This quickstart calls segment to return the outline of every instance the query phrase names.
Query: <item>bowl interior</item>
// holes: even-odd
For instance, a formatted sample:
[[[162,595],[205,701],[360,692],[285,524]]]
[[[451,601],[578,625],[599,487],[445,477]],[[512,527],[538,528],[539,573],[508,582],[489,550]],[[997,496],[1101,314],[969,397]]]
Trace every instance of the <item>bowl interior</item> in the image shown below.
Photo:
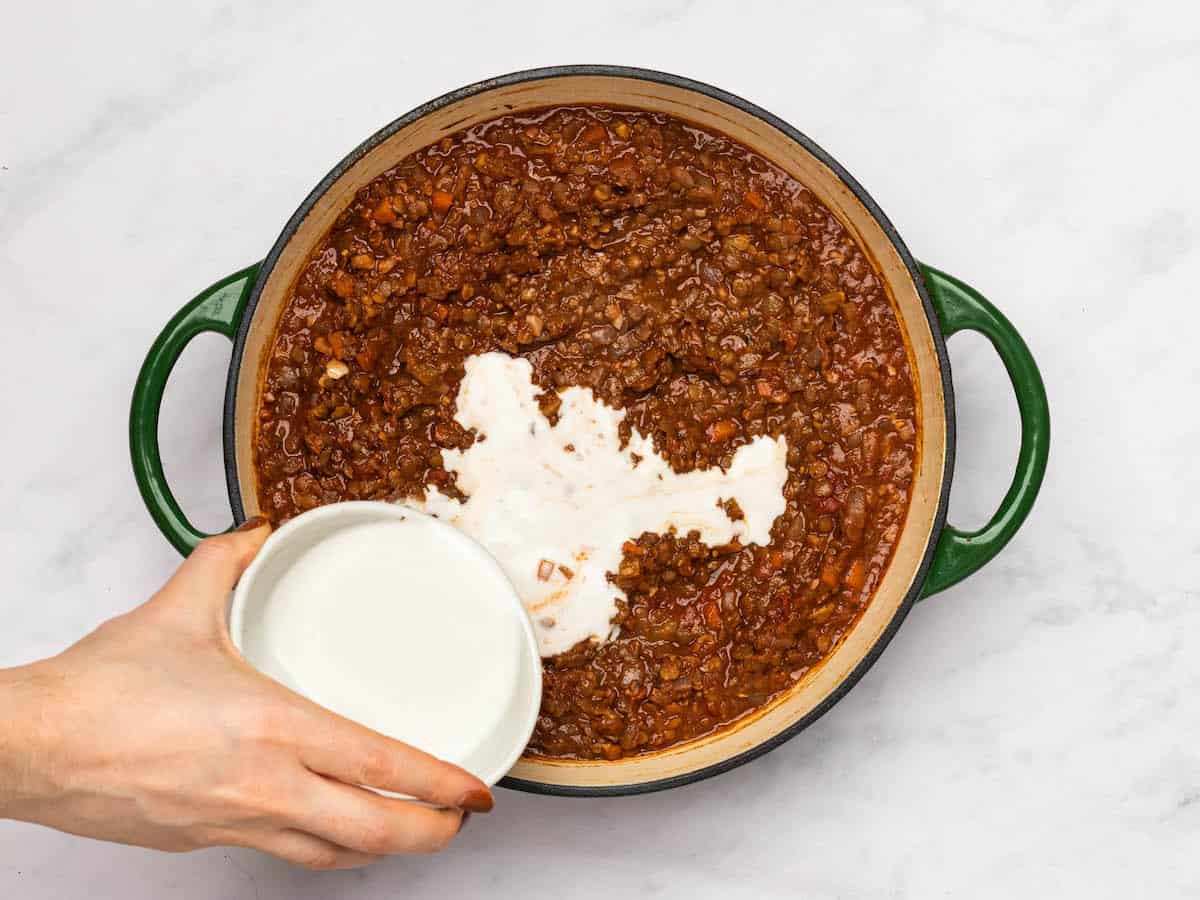
[[[570,793],[631,792],[723,770],[817,717],[869,665],[908,607],[939,523],[948,447],[946,396],[936,340],[910,258],[888,223],[816,147],[761,110],[718,91],[669,77],[561,69],[502,79],[440,99],[393,124],[358,149],[311,196],[275,248],[247,331],[233,403],[236,479],[248,516],[258,511],[252,454],[255,404],[264,355],[286,296],[308,254],[359,188],[409,154],[449,134],[504,114],[560,105],[591,104],[631,107],[669,114],[732,137],[778,165],[810,189],[839,218],[871,257],[882,275],[905,336],[918,402],[918,456],[911,503],[892,561],[864,615],[823,664],[775,701],[711,736],[650,755],[615,761],[556,761],[524,757],[510,773],[517,785]]]

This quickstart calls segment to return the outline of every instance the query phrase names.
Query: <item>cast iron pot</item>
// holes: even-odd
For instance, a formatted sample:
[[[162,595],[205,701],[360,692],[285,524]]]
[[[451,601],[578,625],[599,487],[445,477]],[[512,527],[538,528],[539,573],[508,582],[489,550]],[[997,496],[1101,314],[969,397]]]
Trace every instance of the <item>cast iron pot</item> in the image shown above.
[[[873,199],[837,162],[799,131],[757,106],[714,87],[660,72],[608,66],[567,66],[524,71],[474,84],[433,100],[393,122],[359,145],[316,186],[285,226],[265,260],[221,280],[191,301],[169,322],[150,350],[133,392],[130,431],[133,464],[140,491],[157,525],[184,555],[206,536],[186,521],[165,480],[157,440],[158,415],[165,383],[184,346],[201,331],[218,331],[233,340],[233,353],[227,381],[223,428],[228,492],[235,524],[259,511],[252,455],[256,400],[264,355],[289,290],[308,255],[358,189],[409,154],[448,135],[499,115],[550,106],[597,103],[663,112],[725,134],[755,150],[808,186],[857,238],[881,271],[905,336],[919,407],[918,457],[910,509],[891,562],[867,611],[826,661],[778,699],[711,736],[650,755],[615,761],[553,761],[524,757],[501,784],[543,793],[596,796],[645,792],[688,783],[726,771],[776,747],[818,718],[854,685],[883,650],[914,602],[944,589],[978,570],[1002,549],[1028,515],[1044,476],[1049,444],[1048,404],[1040,375],[1026,345],[1004,316],[975,290],[936,269],[918,264]],[[1015,476],[996,513],[982,529],[967,533],[944,522],[953,469],[955,432],[952,383],[944,339],[963,329],[978,331],[990,341],[1009,373],[1019,406],[1022,434]]]

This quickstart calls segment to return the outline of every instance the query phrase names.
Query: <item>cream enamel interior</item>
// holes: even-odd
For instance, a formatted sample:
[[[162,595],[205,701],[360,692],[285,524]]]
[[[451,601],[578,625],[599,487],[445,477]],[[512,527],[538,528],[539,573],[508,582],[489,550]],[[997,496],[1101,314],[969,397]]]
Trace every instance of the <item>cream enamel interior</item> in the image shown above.
[[[918,392],[920,450],[911,506],[893,559],[867,611],[824,664],[775,701],[714,735],[651,755],[613,762],[549,761],[524,757],[509,774],[520,779],[554,785],[593,787],[640,784],[678,776],[716,765],[755,747],[792,725],[820,704],[857,667],[889,625],[912,584],[934,527],[943,477],[947,439],[943,391],[936,348],[921,299],[899,254],[875,219],[833,171],[788,136],[754,116],[708,95],[679,87],[634,78],[605,75],[569,75],[500,86],[457,101],[419,118],[369,151],[320,198],[282,252],[263,289],[244,347],[235,406],[236,464],[246,515],[258,513],[252,456],[252,428],[263,355],[288,292],[308,254],[359,189],[402,158],[448,134],[501,115],[549,106],[588,103],[639,108],[666,113],[726,134],[774,162],[812,190],[840,218],[872,256],[887,284],[905,333]]]

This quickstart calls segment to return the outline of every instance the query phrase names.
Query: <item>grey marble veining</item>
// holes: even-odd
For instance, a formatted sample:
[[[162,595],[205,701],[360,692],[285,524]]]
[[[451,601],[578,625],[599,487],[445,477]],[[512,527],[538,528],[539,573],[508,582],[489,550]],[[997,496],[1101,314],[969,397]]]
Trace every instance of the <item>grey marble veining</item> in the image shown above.
[[[508,792],[443,856],[392,861],[360,873],[310,875],[248,852],[216,850],[176,857],[80,840],[28,826],[0,822],[0,896],[31,898],[343,898],[540,896],[565,890],[568,897],[1174,897],[1200,894],[1200,481],[1200,298],[1200,131],[1194,110],[1200,81],[1200,12],[1184,3],[900,4],[633,3],[379,4],[88,4],[49,0],[6,7],[0,26],[0,273],[2,416],[0,666],[48,654],[151,593],[177,561],[142,509],[127,463],[126,416],[132,382],[145,350],[166,319],[201,287],[263,255],[299,200],[337,159],[380,125],[438,93],[495,73],[556,62],[618,62],[676,71],[738,92],[795,124],[840,159],[879,200],[918,257],[965,278],[991,297],[1023,332],[1043,367],[1055,421],[1050,473],[1034,515],[1003,556],[976,577],[917,608],[869,676],[812,729],[762,760],[716,779],[661,795],[611,800],[546,799]],[[951,519],[980,523],[1003,492],[1016,448],[1015,409],[1000,366],[983,341],[967,334],[951,341],[961,439]],[[169,388],[162,433],[169,474],[195,521],[213,529],[225,524],[218,421],[228,346],[214,336],[189,349]]]

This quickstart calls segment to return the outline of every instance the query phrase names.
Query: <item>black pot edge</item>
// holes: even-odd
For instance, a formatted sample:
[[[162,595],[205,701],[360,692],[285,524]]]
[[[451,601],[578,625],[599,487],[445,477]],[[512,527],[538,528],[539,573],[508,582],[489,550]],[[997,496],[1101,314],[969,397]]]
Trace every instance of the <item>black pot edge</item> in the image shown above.
[[[227,488],[236,525],[246,518],[237,475],[234,414],[239,372],[247,334],[265,282],[291,237],[319,199],[352,165],[383,141],[412,122],[447,105],[494,88],[543,79],[572,76],[606,76],[645,80],[694,91],[735,107],[762,120],[794,140],[833,171],[872,215],[898,252],[921,298],[937,353],[945,403],[946,445],[941,491],[930,536],[912,585],[882,634],[859,663],[820,704],[795,723],[765,741],[733,757],[698,770],[649,782],[600,786],[565,786],[509,777],[500,780],[500,786],[537,794],[571,797],[606,797],[644,794],[678,787],[714,777],[755,759],[783,744],[821,717],[859,681],[885,649],[918,598],[945,522],[955,460],[956,432],[952,379],[946,345],[937,317],[916,262],[893,225],[866,190],[832,156],[790,124],[745,99],[708,84],[664,72],[632,67],[584,64],[545,67],[518,71],[467,85],[422,104],[376,132],[348,154],[319,182],[289,219],[263,263],[246,304],[235,338],[227,381],[222,425]]]

